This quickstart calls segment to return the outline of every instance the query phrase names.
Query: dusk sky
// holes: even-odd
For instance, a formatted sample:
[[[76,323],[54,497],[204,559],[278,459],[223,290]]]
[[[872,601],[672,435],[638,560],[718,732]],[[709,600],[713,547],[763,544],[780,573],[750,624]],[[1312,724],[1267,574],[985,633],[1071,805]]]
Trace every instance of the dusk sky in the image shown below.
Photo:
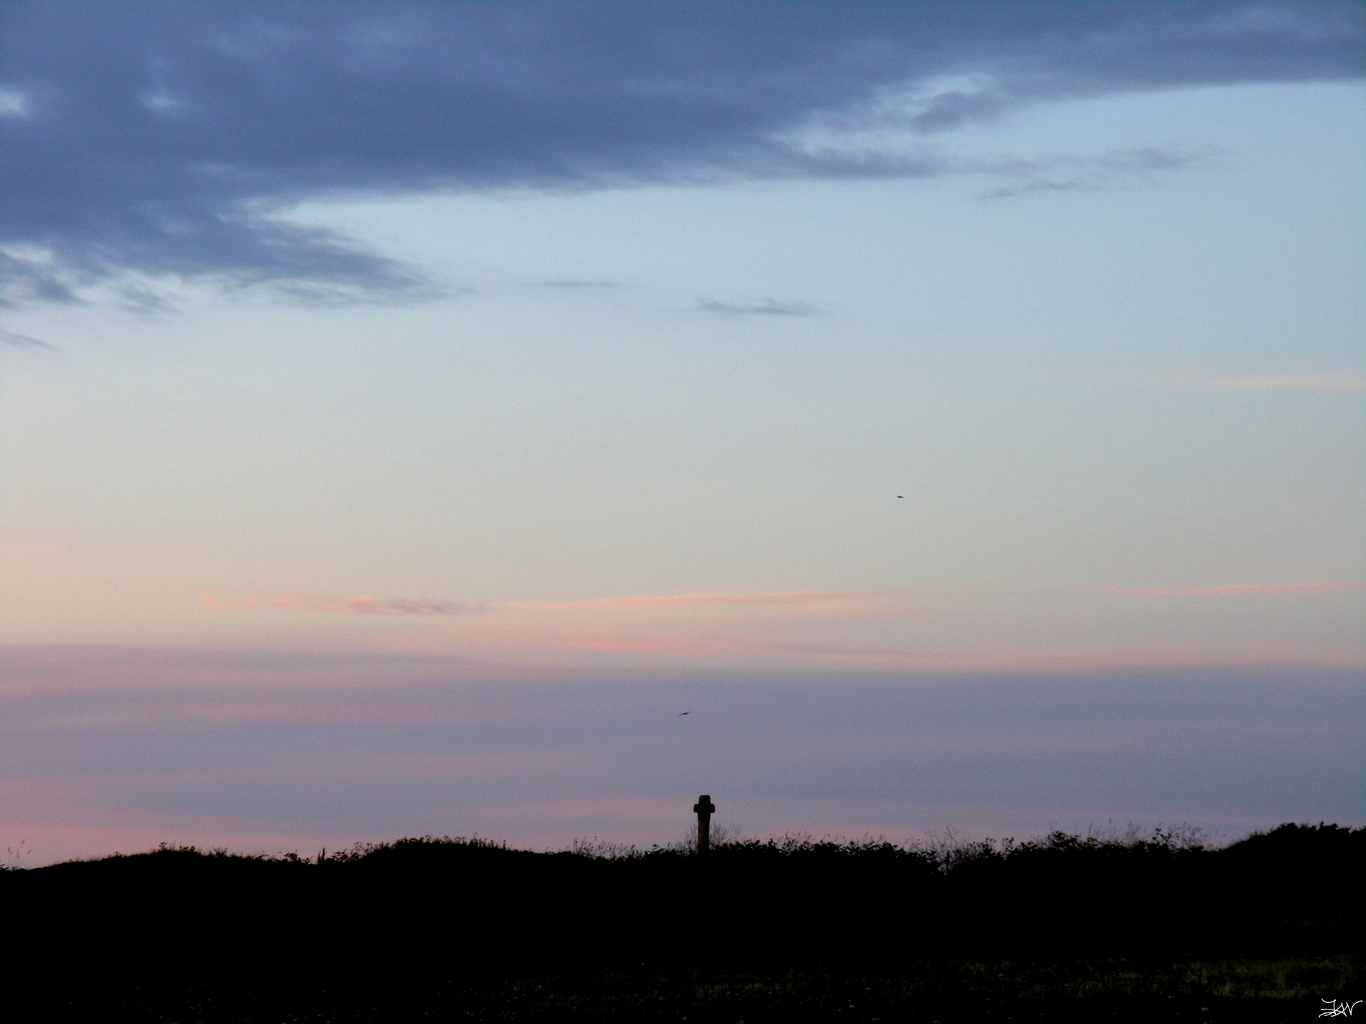
[[[971,836],[1184,823],[1234,837],[1290,819],[1366,825],[1366,5],[1360,2],[832,3],[50,3],[0,5],[0,844],[35,864],[177,842],[273,853],[432,832],[559,849],[581,836],[646,845],[680,840],[704,790],[732,832],[920,838],[949,826]]]

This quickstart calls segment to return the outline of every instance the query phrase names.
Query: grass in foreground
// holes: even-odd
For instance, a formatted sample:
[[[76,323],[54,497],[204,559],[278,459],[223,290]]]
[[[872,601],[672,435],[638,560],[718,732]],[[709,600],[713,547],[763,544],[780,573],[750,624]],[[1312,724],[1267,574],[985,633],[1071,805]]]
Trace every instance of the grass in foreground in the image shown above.
[[[582,1022],[681,1022],[685,1024],[805,1024],[818,1022],[944,1024],[979,1021],[1111,1021],[1290,1022],[1317,1019],[1326,999],[1341,1000],[1366,990],[1361,959],[1345,956],[1307,959],[1152,962],[1107,959],[1040,963],[928,961],[864,971],[850,965],[761,970],[641,967],[566,973],[509,973],[480,978],[391,977],[354,984],[312,985],[305,978],[288,985],[257,987],[248,977],[233,985],[142,987],[131,991],[56,995],[46,1008],[45,1019],[240,1024],[288,1021],[304,1024],[353,1024],[457,1021]]]

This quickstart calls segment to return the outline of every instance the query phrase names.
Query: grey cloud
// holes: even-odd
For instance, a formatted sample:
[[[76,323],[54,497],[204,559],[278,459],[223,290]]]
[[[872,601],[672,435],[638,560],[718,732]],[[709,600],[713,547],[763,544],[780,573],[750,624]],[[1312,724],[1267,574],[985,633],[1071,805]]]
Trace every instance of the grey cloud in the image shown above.
[[[1154,173],[1188,168],[1208,158],[1212,153],[1187,153],[1151,146],[1133,150],[1111,152],[1099,158],[1062,157],[1049,161],[1017,161],[979,169],[984,173],[993,173],[1017,179],[1018,183],[1005,184],[986,193],[982,198],[990,199],[1014,197],[1036,192],[1062,192],[1095,191],[1107,188],[1124,181]],[[1072,171],[1071,177],[1058,177],[1057,172]]]
[[[912,96],[893,116],[911,133],[929,134],[1043,100],[1176,85],[1355,78],[1364,72],[1361,0],[1046,3],[625,3],[77,3],[37,0],[0,9],[0,302],[73,301],[83,288],[131,273],[206,278],[232,288],[269,284],[314,302],[424,296],[437,290],[417,272],[327,231],[283,223],[272,215],[307,197],[510,187],[568,188],[758,176],[933,175],[956,169],[935,156],[898,156],[793,144],[793,136],[824,119],[857,121],[887,106],[887,96]]]
[[[726,302],[714,300],[703,300],[698,303],[698,308],[703,311],[725,315],[748,316],[754,315],[765,316],[812,316],[822,312],[819,307],[809,303],[797,301],[782,302],[771,299],[763,299],[755,301],[744,301]]]
[[[1213,154],[1208,152],[1200,153],[1186,153],[1155,146],[1149,146],[1133,150],[1112,152],[1096,162],[1103,167],[1123,172],[1161,171],[1186,168],[1207,158]]]
[[[997,187],[982,197],[990,199],[1014,197],[1035,192],[1070,192],[1094,190],[1094,186],[1077,179],[1062,180],[1034,179],[1019,185]]]
[[[50,351],[55,351],[54,347],[40,339],[0,329],[0,344],[18,348],[38,349]]]

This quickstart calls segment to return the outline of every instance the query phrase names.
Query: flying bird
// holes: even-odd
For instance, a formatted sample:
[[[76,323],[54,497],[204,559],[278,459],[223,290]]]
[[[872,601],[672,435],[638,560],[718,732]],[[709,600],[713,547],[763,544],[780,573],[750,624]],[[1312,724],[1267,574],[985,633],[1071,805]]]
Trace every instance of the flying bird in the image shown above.
[[[896,497],[899,499],[901,499],[905,496],[901,495],[898,495]]]
[[[689,711],[685,711],[678,714],[679,717],[689,715],[692,713]]]

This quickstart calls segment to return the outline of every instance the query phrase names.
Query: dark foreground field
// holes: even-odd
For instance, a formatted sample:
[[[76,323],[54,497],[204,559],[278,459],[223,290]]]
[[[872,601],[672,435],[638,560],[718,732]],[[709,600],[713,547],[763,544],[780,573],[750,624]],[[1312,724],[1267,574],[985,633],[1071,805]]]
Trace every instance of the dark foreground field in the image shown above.
[[[314,860],[250,858],[178,849],[0,874],[10,934],[5,1005],[29,1020],[197,1021],[684,1020],[689,1022],[1067,1020],[1293,1021],[1317,1019],[1328,1002],[1366,998],[1362,932],[1366,829],[1286,826],[1218,850],[1170,836],[1106,842],[1060,835],[1033,843],[909,849],[878,843],[742,843],[720,846],[705,861],[673,850],[605,857],[586,852],[542,854],[459,840],[408,840]]]
[[[640,966],[559,971],[432,971],[353,978],[262,980],[248,975],[210,980],[157,974],[92,985],[80,979],[26,996],[16,1020],[239,1022],[598,1021],[685,1021],[691,1024],[764,1024],[818,1022],[1120,1021],[1285,1022],[1316,1020],[1329,999],[1364,990],[1360,956],[1273,959],[1242,958],[1222,961],[1083,959],[1038,962],[930,960],[893,963],[801,965],[742,968]]]

